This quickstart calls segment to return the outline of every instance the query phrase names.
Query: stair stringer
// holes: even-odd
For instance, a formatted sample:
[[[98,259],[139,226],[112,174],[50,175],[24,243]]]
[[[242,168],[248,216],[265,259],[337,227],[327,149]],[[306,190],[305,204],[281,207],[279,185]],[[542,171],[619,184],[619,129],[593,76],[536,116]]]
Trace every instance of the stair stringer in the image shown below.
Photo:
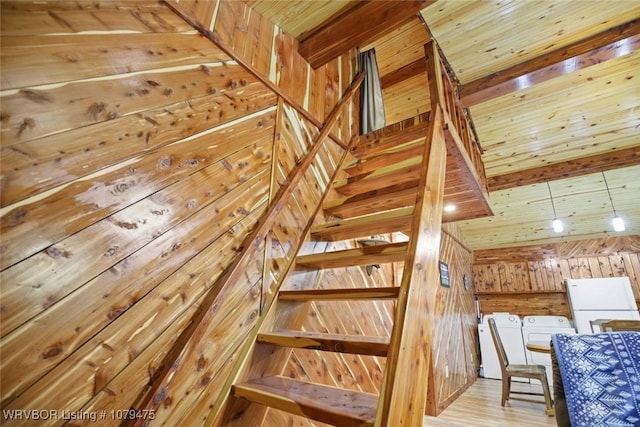
[[[375,427],[416,426],[422,426],[425,410],[431,363],[431,350],[437,290],[439,285],[439,255],[447,155],[441,107],[437,105],[434,109],[427,137],[423,162],[423,172],[419,182],[408,251],[406,258],[390,346],[382,391],[379,399],[375,423]]]

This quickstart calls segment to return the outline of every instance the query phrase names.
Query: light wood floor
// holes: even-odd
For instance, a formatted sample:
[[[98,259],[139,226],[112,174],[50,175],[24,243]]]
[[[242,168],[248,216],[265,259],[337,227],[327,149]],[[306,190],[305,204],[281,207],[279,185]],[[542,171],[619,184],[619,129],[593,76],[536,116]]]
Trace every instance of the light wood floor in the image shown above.
[[[515,400],[511,400],[506,403],[505,407],[501,407],[501,381],[479,378],[473,385],[437,417],[425,417],[423,426],[448,427],[533,427],[556,426],[555,418],[546,416],[544,403],[537,403]],[[516,384],[513,389],[527,391],[541,391],[540,385]]]

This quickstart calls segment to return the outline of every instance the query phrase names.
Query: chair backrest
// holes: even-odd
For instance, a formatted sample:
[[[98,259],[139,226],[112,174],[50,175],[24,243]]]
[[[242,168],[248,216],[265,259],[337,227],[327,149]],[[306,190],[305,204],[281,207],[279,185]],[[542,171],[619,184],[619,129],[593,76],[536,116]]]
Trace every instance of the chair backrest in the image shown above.
[[[506,370],[506,368],[509,364],[508,358],[500,337],[497,326],[493,318],[489,318],[488,321],[490,330],[496,350],[500,364],[503,375]]]
[[[606,332],[629,331],[640,331],[640,320],[611,320],[604,322],[602,322],[600,326],[602,331]]]

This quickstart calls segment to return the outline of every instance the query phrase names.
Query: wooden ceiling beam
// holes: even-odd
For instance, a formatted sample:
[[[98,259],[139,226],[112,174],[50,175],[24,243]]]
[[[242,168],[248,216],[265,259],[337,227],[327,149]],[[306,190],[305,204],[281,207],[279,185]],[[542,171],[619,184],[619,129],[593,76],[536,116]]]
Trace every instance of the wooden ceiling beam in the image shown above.
[[[522,63],[471,82],[460,87],[460,96],[464,105],[468,107],[510,93],[529,87],[534,85],[629,53],[640,49],[640,19],[636,19],[575,43]]]
[[[490,177],[488,179],[488,186],[490,192],[521,186],[574,177],[625,167],[632,166],[640,164],[640,146],[617,150],[540,167],[529,169],[508,174]]]
[[[426,62],[424,58],[420,58],[396,70],[385,75],[380,78],[382,88],[384,89],[393,85],[401,82],[410,78],[424,73],[426,79]]]
[[[320,28],[301,41],[299,45],[299,52],[311,65],[315,69],[327,63],[350,49],[363,45],[391,31],[415,15],[422,9],[435,2],[435,0],[407,0],[403,1],[385,0],[369,0],[361,3],[335,18],[330,20],[329,24]]]

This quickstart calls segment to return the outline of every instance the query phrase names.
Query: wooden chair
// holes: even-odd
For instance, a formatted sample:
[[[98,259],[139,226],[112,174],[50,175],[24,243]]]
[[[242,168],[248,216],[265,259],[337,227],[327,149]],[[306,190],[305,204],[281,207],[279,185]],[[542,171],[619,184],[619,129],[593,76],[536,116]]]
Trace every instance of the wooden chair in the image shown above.
[[[640,331],[640,320],[609,320],[601,323],[600,327],[603,332],[633,331]]]
[[[546,408],[546,413],[550,416],[554,415],[553,404],[551,397],[545,365],[522,365],[510,364],[505,350],[499,335],[497,327],[494,318],[488,320],[490,330],[496,349],[502,373],[502,398],[501,405],[505,407],[505,402],[509,399],[512,394],[520,394],[527,395],[544,396]],[[512,377],[517,377],[533,379],[540,381],[542,385],[543,393],[516,391],[511,391],[511,381]],[[515,397],[511,397],[514,400],[530,400]]]

